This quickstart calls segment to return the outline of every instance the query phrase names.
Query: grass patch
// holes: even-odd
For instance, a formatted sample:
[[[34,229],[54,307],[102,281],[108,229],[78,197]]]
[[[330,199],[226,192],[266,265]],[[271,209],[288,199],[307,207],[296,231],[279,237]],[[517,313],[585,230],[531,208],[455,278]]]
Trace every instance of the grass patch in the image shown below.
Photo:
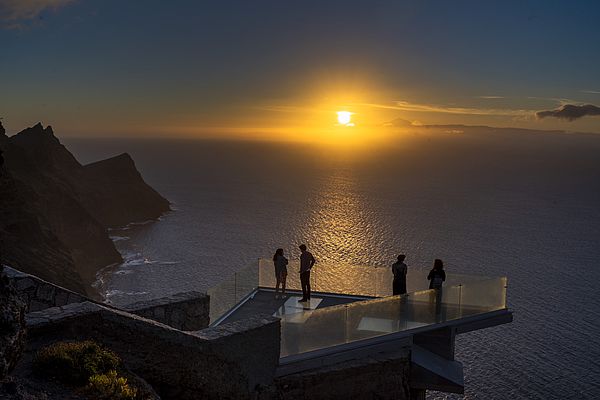
[[[121,364],[120,358],[113,352],[99,346],[96,342],[90,341],[84,341],[82,342],[58,342],[42,349],[38,352],[34,360],[33,365],[34,371],[40,375],[54,378],[64,383],[78,385],[82,385],[87,384],[91,376],[106,373],[112,370],[116,370]]]
[[[89,378],[88,391],[99,399],[106,400],[112,399],[117,400],[133,400],[137,399],[137,389],[132,387],[127,383],[127,379],[119,376],[115,370],[111,370],[105,374],[100,374],[94,375]]]
[[[56,379],[62,383],[80,388],[96,400],[137,400],[151,398],[147,389],[130,384],[123,375],[122,364],[118,355],[111,351],[102,347],[93,341],[85,341],[81,342],[58,342],[39,350],[33,361],[33,368],[35,373],[43,377]],[[132,375],[134,382],[136,378]]]

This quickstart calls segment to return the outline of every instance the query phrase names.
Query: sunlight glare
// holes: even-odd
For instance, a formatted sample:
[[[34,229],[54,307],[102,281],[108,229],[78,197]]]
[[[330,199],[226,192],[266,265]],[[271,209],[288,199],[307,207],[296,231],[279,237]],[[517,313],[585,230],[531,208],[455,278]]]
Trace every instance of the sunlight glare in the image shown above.
[[[353,126],[355,125],[351,123],[351,117],[353,113],[352,113],[348,111],[338,111],[337,114],[337,119],[339,124],[345,126]]]

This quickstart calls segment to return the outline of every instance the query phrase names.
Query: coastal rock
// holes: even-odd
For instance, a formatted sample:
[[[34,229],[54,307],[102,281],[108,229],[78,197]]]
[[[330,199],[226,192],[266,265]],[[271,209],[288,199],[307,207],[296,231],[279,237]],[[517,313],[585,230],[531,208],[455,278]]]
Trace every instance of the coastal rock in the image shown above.
[[[124,155],[84,166],[62,145],[50,126],[45,128],[39,123],[12,136],[0,135],[0,146],[4,152],[5,163],[0,180],[0,243],[4,250],[1,255],[3,262],[14,267],[88,296],[95,296],[91,285],[98,270],[108,265],[121,262],[122,258],[107,234],[106,228],[154,219],[169,209],[169,202],[144,182],[130,156]]]

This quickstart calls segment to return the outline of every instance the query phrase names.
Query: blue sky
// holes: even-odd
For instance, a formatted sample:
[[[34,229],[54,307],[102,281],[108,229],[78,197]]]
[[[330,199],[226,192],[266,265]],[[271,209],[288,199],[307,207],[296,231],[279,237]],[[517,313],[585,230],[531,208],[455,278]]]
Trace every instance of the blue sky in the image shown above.
[[[0,113],[8,129],[18,129],[41,120],[60,128],[67,135],[201,135],[207,131],[222,132],[284,127],[323,119],[313,116],[317,110],[349,109],[372,125],[396,118],[425,123],[459,123],[600,132],[600,117],[584,117],[572,122],[550,118],[540,120],[533,117],[535,111],[555,109],[565,103],[600,105],[600,2],[594,1],[300,1],[202,1],[0,0]]]

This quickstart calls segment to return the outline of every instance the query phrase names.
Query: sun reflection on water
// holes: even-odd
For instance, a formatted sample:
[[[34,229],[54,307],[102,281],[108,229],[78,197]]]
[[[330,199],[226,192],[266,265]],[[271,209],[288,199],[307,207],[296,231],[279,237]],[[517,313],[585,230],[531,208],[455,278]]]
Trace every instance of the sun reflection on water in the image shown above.
[[[347,165],[339,165],[333,173],[323,180],[311,205],[312,214],[309,220],[310,228],[307,240],[315,256],[319,262],[314,268],[314,281],[316,291],[321,287],[334,287],[340,290],[346,290],[350,292],[364,281],[367,275],[373,278],[372,272],[366,269],[375,267],[365,267],[364,278],[359,271],[354,270],[351,275],[345,273],[349,265],[372,265],[374,261],[369,259],[369,255],[378,250],[378,244],[382,243],[385,230],[374,226],[374,211],[360,188],[360,183],[351,166]]]

